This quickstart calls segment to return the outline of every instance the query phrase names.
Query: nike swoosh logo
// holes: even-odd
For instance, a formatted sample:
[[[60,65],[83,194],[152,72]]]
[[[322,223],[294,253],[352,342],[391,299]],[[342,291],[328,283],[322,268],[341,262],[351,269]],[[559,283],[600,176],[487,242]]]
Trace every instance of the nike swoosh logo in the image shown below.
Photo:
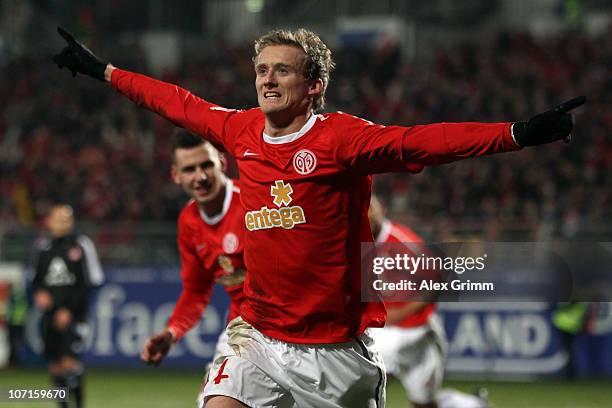
[[[244,157],[249,156],[258,156],[258,154],[256,153],[250,152],[250,151],[248,148],[244,153]]]
[[[196,245],[196,251],[198,252],[207,247],[206,243],[204,243]]]

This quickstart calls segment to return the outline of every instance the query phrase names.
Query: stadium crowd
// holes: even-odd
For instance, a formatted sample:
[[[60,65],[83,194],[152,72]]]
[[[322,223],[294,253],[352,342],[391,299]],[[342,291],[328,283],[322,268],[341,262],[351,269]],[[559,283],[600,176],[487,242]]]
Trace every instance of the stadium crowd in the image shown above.
[[[387,201],[393,216],[409,224],[429,239],[443,239],[454,232],[459,220],[463,231],[483,233],[490,239],[506,239],[515,229],[521,238],[580,237],[609,225],[612,218],[612,109],[612,78],[608,73],[612,62],[612,43],[605,38],[567,37],[538,41],[524,34],[505,34],[483,41],[437,51],[433,62],[403,62],[398,48],[389,43],[374,49],[335,49],[336,68],[328,92],[328,109],[345,111],[378,123],[404,125],[446,121],[508,121],[525,119],[575,95],[587,94],[587,105],[579,111],[579,122],[571,149],[561,143],[529,150],[507,158],[489,157],[426,170],[419,175],[380,175],[375,182],[378,193]],[[4,225],[31,225],[57,198],[71,202],[80,218],[96,221],[174,221],[185,199],[173,185],[167,171],[171,158],[167,143],[173,127],[164,120],[118,97],[109,89],[87,81],[64,81],[57,87],[59,72],[50,61],[19,60],[8,61],[0,78],[0,97],[4,106],[0,118],[0,223]],[[158,78],[175,83],[221,106],[240,108],[255,107],[252,66],[244,55],[253,53],[249,44],[236,48],[229,47],[187,56],[178,71],[167,71]],[[117,46],[103,56],[123,67],[147,73],[142,50]]]

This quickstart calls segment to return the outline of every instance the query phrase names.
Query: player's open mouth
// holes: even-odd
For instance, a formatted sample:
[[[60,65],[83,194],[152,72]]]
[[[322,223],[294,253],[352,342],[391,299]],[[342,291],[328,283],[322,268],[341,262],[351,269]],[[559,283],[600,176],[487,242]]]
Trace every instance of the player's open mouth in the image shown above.
[[[194,189],[198,194],[200,194],[204,195],[209,193],[210,191],[210,186],[198,185],[196,185]]]
[[[268,100],[276,100],[280,99],[280,93],[276,92],[264,92],[264,98]]]

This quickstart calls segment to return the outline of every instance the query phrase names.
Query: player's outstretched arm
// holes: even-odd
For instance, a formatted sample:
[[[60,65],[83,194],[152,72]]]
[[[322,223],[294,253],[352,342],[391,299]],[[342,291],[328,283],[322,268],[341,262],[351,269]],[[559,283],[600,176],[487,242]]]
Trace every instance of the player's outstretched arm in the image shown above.
[[[105,71],[110,64],[98,57],[84,45],[75,40],[74,36],[69,32],[61,27],[57,27],[58,32],[63,38],[67,44],[58,55],[53,56],[53,60],[61,70],[64,66],[72,72],[73,77],[80,73],[102,81],[106,81]]]
[[[167,328],[166,330],[151,336],[146,341],[140,356],[141,356],[142,361],[149,365],[158,366],[169,352],[174,342],[174,336]]]
[[[586,103],[586,96],[578,96],[557,106],[550,110],[536,115],[531,118],[527,121],[514,123],[512,130],[514,139],[518,145],[522,147],[538,145],[552,142],[563,139],[568,143],[571,141],[571,133],[574,123],[574,119],[570,111]]]
[[[59,68],[67,67],[75,77],[78,72],[110,83],[116,91],[138,104],[160,115],[178,126],[186,129],[193,133],[201,136],[218,146],[226,146],[226,138],[227,118],[240,111],[220,107],[203,99],[176,85],[157,80],[148,76],[116,68],[111,64],[98,57],[82,44],[76,41],[72,34],[60,27],[58,31],[68,45],[62,49],[60,54],[54,56],[53,60]]]
[[[573,117],[570,111],[584,104],[587,98],[579,96],[555,107],[550,110],[536,115],[527,121],[490,123],[474,122],[446,123],[437,123],[404,127],[398,126],[382,126],[348,115],[337,115],[338,126],[342,126],[342,133],[352,137],[338,137],[338,159],[344,166],[360,169],[369,174],[404,171],[417,172],[428,166],[438,165],[480,156],[519,150],[524,147],[549,143],[564,139],[568,143],[573,125]]]
[[[488,123],[466,122],[462,123],[442,123],[427,125],[418,125],[408,128],[403,140],[403,158],[405,162],[419,164],[427,166],[448,163],[459,160],[492,154],[518,150],[524,147],[551,143],[562,139],[569,140],[569,136],[573,126],[573,117],[569,112],[585,103],[586,97],[580,96],[555,107],[548,111],[536,115],[524,122]]]

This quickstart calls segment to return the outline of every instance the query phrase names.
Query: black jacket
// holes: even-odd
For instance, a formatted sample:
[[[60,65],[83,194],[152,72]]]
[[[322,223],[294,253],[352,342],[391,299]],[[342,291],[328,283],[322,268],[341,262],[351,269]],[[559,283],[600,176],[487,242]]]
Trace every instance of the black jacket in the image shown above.
[[[32,285],[32,290],[45,289],[50,293],[53,299],[53,307],[47,313],[53,313],[59,308],[64,307],[70,310],[75,321],[85,321],[89,296],[92,289],[102,284],[104,278],[94,245],[90,239],[83,235],[69,235],[61,238],[46,238],[38,240],[35,246],[35,260],[34,264],[35,274]]]

